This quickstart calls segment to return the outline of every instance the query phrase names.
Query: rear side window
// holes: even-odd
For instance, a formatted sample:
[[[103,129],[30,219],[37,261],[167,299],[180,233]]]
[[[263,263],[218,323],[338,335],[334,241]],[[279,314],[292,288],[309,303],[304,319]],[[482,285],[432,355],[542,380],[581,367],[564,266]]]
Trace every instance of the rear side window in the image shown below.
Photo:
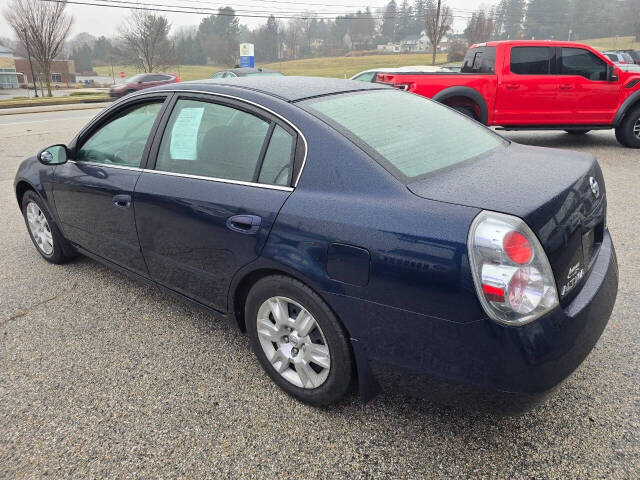
[[[560,59],[560,75],[571,75],[582,76],[590,80],[597,81],[605,81],[607,78],[607,65],[604,61],[588,50],[577,48],[562,48]]]
[[[269,143],[262,165],[258,181],[261,183],[280,185],[288,185],[291,172],[291,160],[293,153],[294,144],[292,135],[282,128],[281,126],[277,125],[274,130]]]
[[[336,95],[308,101],[309,109],[364,149],[400,180],[409,181],[436,170],[463,162],[506,143],[496,134],[470,119],[437,103],[415,95],[392,90],[380,90],[360,93]]]
[[[289,185],[291,163],[294,143],[290,134],[278,126],[269,121],[245,111],[221,104],[193,100],[179,99],[172,112],[163,135],[156,163],[156,170],[239,181],[284,185]],[[269,141],[271,131],[275,131],[275,136]]]
[[[513,47],[511,51],[510,69],[512,73],[522,75],[546,75],[551,73],[551,60],[553,53],[553,49],[548,47]]]
[[[466,73],[491,74],[495,73],[495,69],[496,47],[481,47],[467,51],[461,72]]]

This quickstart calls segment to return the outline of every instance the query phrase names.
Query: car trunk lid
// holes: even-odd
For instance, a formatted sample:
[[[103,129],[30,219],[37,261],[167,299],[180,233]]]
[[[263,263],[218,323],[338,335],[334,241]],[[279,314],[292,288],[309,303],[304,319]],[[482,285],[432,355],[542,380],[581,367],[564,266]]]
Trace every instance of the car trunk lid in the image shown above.
[[[572,299],[591,267],[603,237],[605,223],[606,199],[603,176],[600,167],[593,156],[579,153],[511,144],[457,165],[437,171],[407,185],[408,189],[415,194],[425,198],[509,214],[522,218],[536,234],[546,252],[553,270],[561,303],[565,304]]]

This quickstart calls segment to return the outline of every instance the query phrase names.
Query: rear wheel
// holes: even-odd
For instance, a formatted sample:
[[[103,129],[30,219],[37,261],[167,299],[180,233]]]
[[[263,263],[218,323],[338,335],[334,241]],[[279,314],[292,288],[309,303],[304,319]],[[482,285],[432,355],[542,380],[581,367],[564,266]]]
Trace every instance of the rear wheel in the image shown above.
[[[635,148],[640,148],[640,105],[637,106],[626,115],[620,124],[616,129],[616,137],[618,141],[626,147]]]
[[[339,321],[323,300],[303,283],[288,277],[279,275],[262,278],[250,289],[245,306],[245,316],[248,335],[254,352],[265,371],[280,388],[301,401],[317,405],[328,405],[339,401],[348,391],[352,383],[354,367],[347,335]]]
[[[567,133],[571,135],[582,135],[586,134],[591,131],[588,129],[580,129],[578,130],[565,130],[566,132]]]

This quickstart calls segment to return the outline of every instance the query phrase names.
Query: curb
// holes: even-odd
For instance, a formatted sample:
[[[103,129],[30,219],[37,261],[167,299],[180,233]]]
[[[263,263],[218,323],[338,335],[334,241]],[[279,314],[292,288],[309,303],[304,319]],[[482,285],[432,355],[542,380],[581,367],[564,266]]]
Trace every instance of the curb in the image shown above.
[[[10,115],[34,113],[52,112],[59,111],[78,110],[103,108],[111,104],[111,102],[100,101],[98,102],[88,102],[65,104],[42,105],[36,106],[29,106],[6,108],[0,108],[0,116],[5,115]]]

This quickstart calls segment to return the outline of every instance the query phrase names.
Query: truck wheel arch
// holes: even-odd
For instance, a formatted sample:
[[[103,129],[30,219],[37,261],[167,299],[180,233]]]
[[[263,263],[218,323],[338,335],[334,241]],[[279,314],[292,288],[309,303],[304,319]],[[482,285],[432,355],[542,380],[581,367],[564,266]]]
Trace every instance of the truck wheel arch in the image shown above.
[[[622,104],[619,108],[614,118],[613,123],[614,126],[618,126],[622,121],[626,113],[630,111],[635,104],[640,104],[640,89],[629,96]]]
[[[479,120],[484,124],[488,124],[488,107],[484,98],[478,91],[469,87],[461,86],[455,86],[443,90],[437,93],[432,99],[440,103],[446,104],[446,101],[455,97],[460,97],[467,98],[476,104],[480,111],[480,116]]]

